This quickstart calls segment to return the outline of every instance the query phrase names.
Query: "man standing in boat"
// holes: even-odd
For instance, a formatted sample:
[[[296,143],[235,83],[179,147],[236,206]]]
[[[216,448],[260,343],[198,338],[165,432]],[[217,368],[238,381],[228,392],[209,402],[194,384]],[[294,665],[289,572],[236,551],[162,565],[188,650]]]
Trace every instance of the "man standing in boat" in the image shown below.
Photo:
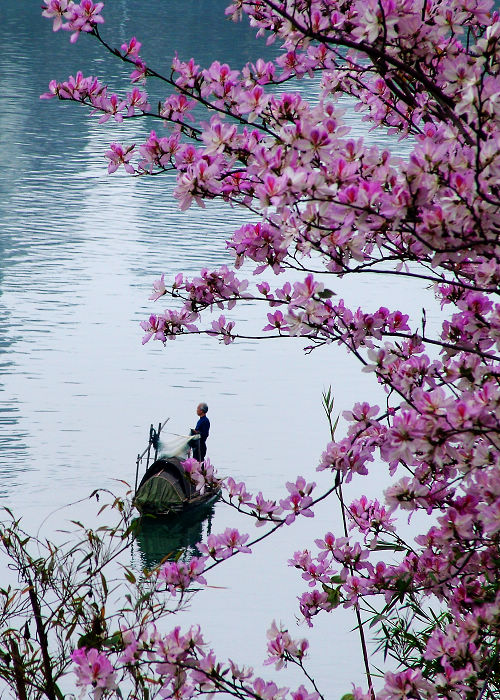
[[[207,450],[206,445],[206,441],[209,435],[210,426],[210,422],[206,415],[208,411],[208,405],[205,403],[200,403],[197,407],[196,411],[199,418],[194,431],[195,434],[200,434],[200,439],[195,442],[193,448],[193,456],[200,461],[204,461]]]

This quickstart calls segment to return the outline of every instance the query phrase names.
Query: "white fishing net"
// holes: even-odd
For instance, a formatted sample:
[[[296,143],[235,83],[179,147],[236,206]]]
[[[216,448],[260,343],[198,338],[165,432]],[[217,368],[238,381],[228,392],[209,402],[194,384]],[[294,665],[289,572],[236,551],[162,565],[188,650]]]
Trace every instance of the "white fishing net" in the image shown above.
[[[164,441],[160,439],[158,447],[158,458],[166,459],[172,457],[180,457],[187,456],[189,449],[189,442],[200,439],[199,433],[194,435],[184,436],[173,436]]]

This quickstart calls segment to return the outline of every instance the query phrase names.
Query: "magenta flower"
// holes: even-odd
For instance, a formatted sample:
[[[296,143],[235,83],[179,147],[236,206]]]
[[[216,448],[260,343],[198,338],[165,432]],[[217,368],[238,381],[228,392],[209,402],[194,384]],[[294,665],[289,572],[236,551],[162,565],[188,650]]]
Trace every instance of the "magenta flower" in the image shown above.
[[[80,32],[92,32],[97,25],[104,23],[104,19],[100,13],[105,3],[99,2],[94,4],[91,0],[81,0],[80,4],[72,3],[65,15],[68,19],[68,23],[62,28],[73,33],[70,38],[71,43],[75,43],[79,36]]]
[[[224,486],[227,490],[230,499],[237,498],[239,504],[245,504],[250,502],[252,498],[252,495],[246,491],[246,485],[242,482],[236,483],[232,477],[228,477],[224,482]]]
[[[410,669],[397,673],[393,673],[389,672],[385,674],[385,682],[384,689],[378,696],[383,700],[405,700],[408,698],[415,698],[426,697],[431,688],[430,683],[424,679],[419,669]]]
[[[130,75],[130,79],[132,83],[141,82],[145,82],[147,77],[147,66],[144,61],[137,56],[134,59],[135,68]]]
[[[193,582],[206,584],[206,580],[201,575],[204,569],[206,560],[203,558],[192,558],[189,563],[181,562],[167,562],[162,565],[158,573],[158,584],[164,583],[171,594],[175,596],[177,590],[183,592],[188,589]]]
[[[146,92],[134,87],[130,93],[127,93],[126,105],[127,107],[127,118],[135,115],[137,110],[144,113],[150,110],[150,105],[148,101],[148,96]]]
[[[213,201],[246,208],[250,219],[226,237],[233,264],[200,271],[193,279],[178,275],[168,290],[176,305],[142,322],[143,341],[174,339],[185,333],[204,333],[230,345],[237,336],[228,312],[246,301],[264,309],[260,326],[271,335],[294,335],[305,339],[307,352],[336,345],[352,355],[385,396],[378,407],[362,399],[346,412],[336,428],[342,434],[325,445],[318,469],[327,471],[329,495],[362,476],[388,481],[384,502],[360,495],[347,508],[349,537],[330,532],[315,540],[318,550],[299,550],[290,559],[308,590],[299,597],[300,612],[310,626],[316,614],[365,602],[373,605],[374,625],[382,624],[390,656],[398,639],[385,628],[399,618],[406,602],[439,611],[422,625],[409,621],[408,633],[417,638],[411,662],[386,675],[379,700],[406,700],[491,695],[499,610],[496,580],[500,526],[499,383],[500,316],[498,243],[500,156],[498,129],[500,22],[493,0],[428,1],[371,0],[287,3],[234,1],[225,14],[236,21],[245,14],[256,32],[278,47],[274,60],[249,62],[239,70],[217,60],[205,68],[175,55],[170,74],[161,77],[140,58],[140,43],[134,38],[121,46],[120,59],[133,65],[132,82],[155,78],[174,89],[159,98],[155,113],[164,128],[161,135],[152,130],[138,147],[138,167],[132,166],[132,149],[113,143],[106,153],[108,171],[147,175],[176,171],[175,196],[182,210]],[[212,651],[177,629],[163,636],[154,628],[143,638],[127,641],[122,664],[146,660],[158,695],[180,699],[228,691],[273,700],[288,694],[295,700],[318,700],[303,686],[290,693],[231,664],[220,665]],[[78,102],[102,121],[151,118],[147,94],[134,85],[124,101],[97,79],[79,72],[62,82],[51,81],[44,97]],[[299,476],[280,502],[249,494],[244,483],[226,479],[227,501],[269,529],[313,514],[312,485]],[[338,296],[344,280],[364,275],[374,287],[381,278],[421,285],[423,305],[427,286],[438,300],[432,314],[406,314],[396,293],[385,306],[353,307]],[[200,580],[208,557],[215,564],[249,548],[247,536],[229,527],[221,534],[210,533],[200,549],[205,556],[189,564],[169,561],[160,572],[163,587],[180,595]],[[77,39],[81,31],[98,35],[103,3],[44,0],[43,15]],[[340,107],[345,94],[367,126],[407,141],[398,159],[381,140],[350,135]],[[267,664],[299,663],[303,648],[275,623],[270,630]],[[89,689],[114,676],[96,650],[74,656]],[[188,460],[186,470],[199,492],[218,482],[208,459],[203,465]],[[420,526],[406,543],[397,518],[409,516]],[[151,301],[168,294],[163,276],[154,282]],[[314,101],[294,83],[314,79]],[[235,276],[248,267],[265,281],[248,280]],[[274,275],[289,277],[272,289]],[[372,696],[354,688],[355,700]],[[290,78],[295,92],[285,91]]]
[[[291,693],[292,700],[319,700],[320,696],[319,693],[315,692],[309,693],[302,684],[297,690]]]
[[[215,475],[215,470],[208,457],[201,463],[192,457],[182,462],[184,469],[193,483],[195,484],[197,492],[201,494],[205,493],[207,489],[211,489],[219,487],[221,482]]]
[[[276,520],[279,515],[283,512],[283,508],[274,501],[265,499],[261,491],[259,492],[253,501],[248,503],[248,505],[253,511],[257,517],[256,525],[259,526],[264,525],[267,520]]]
[[[217,320],[212,322],[211,326],[211,330],[207,331],[209,335],[210,334],[216,334],[221,336],[221,340],[226,346],[234,341],[234,337],[232,333],[235,323],[231,321],[226,321],[225,315],[221,315]]]
[[[391,532],[395,532],[395,520],[390,515],[384,506],[379,503],[377,499],[373,500],[369,500],[365,495],[358,500],[353,501],[349,507],[349,515],[351,519],[349,529],[357,529],[365,536],[371,532],[375,534],[381,531]]]
[[[121,50],[124,56],[138,57],[140,49],[142,44],[135,38],[137,37],[132,37],[131,41],[121,45]]]
[[[251,553],[251,549],[244,544],[249,538],[249,534],[240,534],[236,528],[227,528],[220,537],[221,543],[227,547],[232,552],[237,551],[243,553]]]
[[[291,524],[299,514],[305,517],[313,517],[315,513],[308,507],[313,503],[313,499],[309,495],[316,485],[315,482],[307,483],[304,478],[299,476],[295,483],[287,482],[286,486],[290,494],[287,498],[280,501],[280,506],[284,511],[291,510],[292,512],[285,519],[285,524]]]
[[[113,173],[122,165],[126,171],[131,174],[135,174],[135,169],[130,161],[134,154],[134,145],[124,148],[121,144],[115,143],[110,144],[110,150],[105,153],[110,162],[108,166],[108,173]]]
[[[154,315],[151,315],[148,320],[140,323],[141,328],[147,333],[143,337],[142,344],[144,344],[150,340],[153,336],[156,339],[164,341],[166,339],[165,332],[165,320],[161,318]]]
[[[61,29],[63,25],[63,19],[67,19],[70,15],[69,11],[74,4],[73,0],[44,0],[46,6],[42,13],[43,16],[53,20],[53,31],[55,32]]]
[[[260,678],[256,678],[252,684],[255,697],[264,700],[283,700],[288,691],[288,688],[280,688],[273,682],[267,682]]]
[[[166,294],[166,289],[164,279],[164,272],[159,279],[153,282],[153,294],[147,299],[155,301],[162,296]]]
[[[251,553],[251,549],[245,544],[249,537],[248,533],[243,535],[233,528],[226,528],[223,534],[217,535],[210,534],[207,539],[207,543],[199,543],[198,548],[200,552],[216,560],[221,560],[226,559],[232,556],[236,553]]]
[[[116,689],[116,673],[112,665],[106,655],[93,648],[87,650],[84,646],[83,648],[74,650],[71,657],[75,665],[75,671],[77,678],[76,685],[85,688],[92,685],[94,699],[98,700],[106,690],[112,690]]]
[[[287,324],[281,311],[279,310],[273,313],[268,313],[267,316],[269,323],[263,329],[263,331],[273,330],[277,329],[281,333],[283,331],[289,330],[289,326]]]
[[[301,613],[309,627],[313,627],[311,619],[321,611],[329,611],[333,608],[330,602],[329,602],[327,593],[318,591],[316,588],[311,592],[302,594],[299,598],[299,605]]]
[[[302,660],[306,655],[309,645],[306,639],[302,639],[298,641],[294,641],[286,629],[277,626],[274,620],[267,632],[268,643],[267,647],[268,653],[268,657],[264,662],[265,665],[270,664],[274,664],[276,669],[278,670],[287,665],[288,660]]]

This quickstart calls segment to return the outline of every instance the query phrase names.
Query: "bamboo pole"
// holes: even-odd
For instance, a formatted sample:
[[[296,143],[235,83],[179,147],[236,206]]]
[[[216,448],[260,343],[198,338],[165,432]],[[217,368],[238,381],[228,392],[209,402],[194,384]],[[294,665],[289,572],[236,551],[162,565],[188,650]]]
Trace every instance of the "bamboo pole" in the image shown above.
[[[158,426],[157,438],[156,442],[155,451],[155,461],[157,460],[159,443],[160,435],[162,428],[162,426],[161,421]]]
[[[135,487],[134,491],[137,492],[138,477],[139,471],[139,466],[143,458],[147,452],[146,471],[149,465],[150,454],[152,443],[152,436],[154,431],[153,424],[151,424],[150,427],[148,445],[141,454],[138,454],[136,462],[136,466]],[[158,429],[158,438],[159,438],[161,431],[165,426],[170,419],[169,416],[164,422],[159,424]],[[156,461],[158,451],[156,448],[155,457]]]
[[[149,465],[150,453],[152,443],[153,429],[154,431],[153,424],[150,425],[148,444],[147,451],[146,469],[146,471]]]
[[[141,459],[141,455],[138,454],[136,462],[136,470],[135,479],[134,496],[137,492],[138,478],[139,466]]]

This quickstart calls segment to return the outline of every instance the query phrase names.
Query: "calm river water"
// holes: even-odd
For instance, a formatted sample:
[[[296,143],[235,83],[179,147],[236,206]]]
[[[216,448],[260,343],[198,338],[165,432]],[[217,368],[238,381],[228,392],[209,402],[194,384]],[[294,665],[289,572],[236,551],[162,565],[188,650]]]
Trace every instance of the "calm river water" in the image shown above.
[[[61,507],[84,498],[96,487],[121,489],[114,479],[134,480],[136,455],[145,445],[149,425],[171,417],[168,427],[174,433],[183,433],[194,424],[196,403],[206,400],[212,425],[208,453],[221,474],[245,480],[250,488],[275,498],[283,495],[284,482],[302,473],[327,489],[329,476],[314,471],[329,434],[321,407],[321,391],[331,384],[341,411],[359,400],[377,398],[377,388],[352,359],[333,346],[305,356],[300,342],[240,342],[228,347],[198,337],[141,347],[140,321],[157,309],[148,299],[153,281],[163,272],[197,274],[201,267],[231,262],[223,242],[245,219],[245,213],[215,205],[180,213],[171,195],[171,178],[138,180],[121,175],[108,177],[103,152],[114,137],[113,126],[104,129],[75,106],[38,100],[52,78],[64,79],[81,67],[85,74],[114,75],[117,86],[124,85],[121,68],[100,54],[84,35],[73,48],[66,33],[52,34],[49,22],[40,18],[40,0],[2,0],[0,11],[1,70],[0,75],[0,353],[0,502],[21,515],[26,529],[51,534],[65,518],[84,517],[86,506]],[[263,543],[253,556],[242,556],[215,570],[209,582],[214,587],[196,598],[182,623],[200,622],[219,655],[259,666],[265,657],[265,632],[274,617],[289,625],[293,635],[311,637],[312,670],[325,694],[333,699],[350,690],[350,681],[362,682],[360,654],[350,613],[342,611],[321,620],[313,632],[295,626],[296,597],[304,588],[299,577],[285,565],[292,553],[330,530],[341,530],[337,505],[325,503],[314,518]],[[106,26],[116,46],[135,34],[144,43],[146,59],[166,70],[175,48],[184,59],[194,55],[200,65],[216,59],[239,66],[266,50],[245,26],[234,26],[223,19],[224,2],[203,0],[151,0],[146,3],[114,0],[105,8]],[[417,288],[393,289],[389,283],[365,278],[333,287],[351,304],[375,308],[397,297],[401,308],[418,318],[427,292]],[[217,533],[229,525],[247,528],[230,509],[218,503],[209,526]],[[141,567],[162,545],[160,531],[153,542],[139,541],[132,554],[132,566]],[[346,496],[367,489],[380,491],[381,476],[375,473]],[[236,320],[258,322],[258,311],[252,305],[237,312]],[[283,671],[275,682],[296,687],[303,679]],[[139,139],[151,125],[128,125],[130,139]],[[352,122],[356,134],[363,133],[361,124]]]

